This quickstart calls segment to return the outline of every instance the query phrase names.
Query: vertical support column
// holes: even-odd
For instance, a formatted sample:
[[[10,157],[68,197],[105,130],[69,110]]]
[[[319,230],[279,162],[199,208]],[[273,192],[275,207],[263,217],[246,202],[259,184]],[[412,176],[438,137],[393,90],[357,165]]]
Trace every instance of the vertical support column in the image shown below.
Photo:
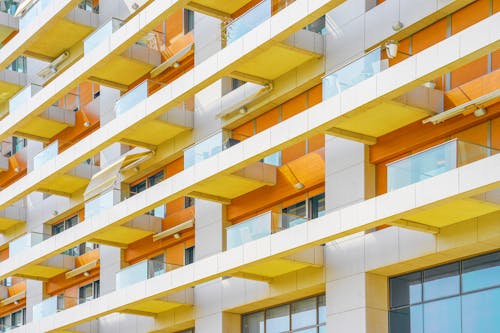
[[[356,237],[350,239],[337,241],[325,246],[326,284],[327,332],[346,333],[354,332],[365,333],[388,333],[387,311],[388,305],[388,288],[387,277],[365,272],[365,256],[364,237]]]
[[[237,333],[240,329],[240,321],[238,315],[223,312],[222,292],[223,282],[220,278],[195,287],[195,330],[200,332],[227,333]],[[195,199],[195,261],[220,252],[224,250],[225,208],[222,204],[205,200]],[[218,109],[212,105],[222,96],[222,81],[218,81],[197,94],[195,98],[196,103],[194,124],[195,122],[194,133],[195,141],[201,140],[221,129],[221,121],[216,116]],[[195,64],[198,64],[221,49],[221,20],[195,12],[195,27],[194,31],[195,49]]]

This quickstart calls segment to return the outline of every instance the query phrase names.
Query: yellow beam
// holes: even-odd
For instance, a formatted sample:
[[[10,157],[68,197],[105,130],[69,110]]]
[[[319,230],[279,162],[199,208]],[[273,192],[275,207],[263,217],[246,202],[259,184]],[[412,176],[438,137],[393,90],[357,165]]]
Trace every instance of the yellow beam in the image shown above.
[[[363,143],[369,145],[373,145],[377,143],[377,138],[359,133],[354,132],[347,130],[333,127],[325,131],[326,134],[334,136],[351,140]]]
[[[229,276],[246,279],[264,282],[271,283],[273,280],[273,278],[259,275],[258,274],[254,274],[242,272],[235,272],[237,273],[233,273]]]
[[[188,9],[207,15],[212,16],[218,18],[222,20],[225,20],[231,17],[231,14],[212,8],[199,4],[191,2],[189,2],[185,7]]]
[[[234,71],[229,75],[233,78],[247,82],[250,82],[262,85],[267,85],[271,83],[272,82],[271,80],[256,76],[250,74],[244,73],[238,71]]]
[[[439,234],[440,230],[440,228],[420,223],[407,220],[403,219],[400,219],[400,220],[388,223],[390,225],[401,227],[409,229],[428,233],[435,234]]]
[[[224,204],[224,205],[228,205],[231,204],[231,199],[226,198],[214,195],[212,195],[195,191],[189,193],[188,196],[205,200],[212,201]]]
[[[143,142],[141,142],[134,140],[123,138],[119,140],[121,141],[120,142],[124,144],[133,146],[138,147],[140,147],[148,149],[152,151],[156,151],[158,147],[158,146],[150,144]]]
[[[108,87],[120,90],[120,91],[124,92],[128,91],[129,87],[126,85],[119,83],[99,78],[94,76],[91,76],[87,79],[89,80]]]
[[[50,142],[50,138],[43,137],[31,134],[25,133],[18,131],[16,131],[13,136],[25,138],[31,140],[37,141],[45,143],[49,143]]]

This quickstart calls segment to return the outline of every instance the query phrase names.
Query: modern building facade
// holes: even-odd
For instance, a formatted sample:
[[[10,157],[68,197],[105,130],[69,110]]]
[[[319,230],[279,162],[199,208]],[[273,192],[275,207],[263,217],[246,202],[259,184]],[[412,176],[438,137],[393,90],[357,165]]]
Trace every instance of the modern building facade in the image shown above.
[[[0,332],[106,333],[110,332],[229,333],[333,332],[340,333],[500,333],[500,0],[0,0],[0,279]]]

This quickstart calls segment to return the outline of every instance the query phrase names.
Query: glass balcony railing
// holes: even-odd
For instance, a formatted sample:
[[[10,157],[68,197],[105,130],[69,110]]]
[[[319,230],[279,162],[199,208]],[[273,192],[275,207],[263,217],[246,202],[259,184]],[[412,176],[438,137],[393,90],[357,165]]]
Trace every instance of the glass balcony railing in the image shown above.
[[[181,267],[180,265],[171,264],[156,260],[146,260],[125,268],[118,272],[116,276],[116,289],[118,290],[129,286],[134,284],[154,277],[175,269]]]
[[[41,152],[34,156],[33,161],[33,170],[35,170],[57,156],[58,154],[58,141],[56,140],[51,144],[41,151]]]
[[[85,219],[88,219],[99,214],[101,212],[114,206],[115,202],[118,202],[118,199],[115,200],[115,198],[119,198],[120,190],[112,189],[90,200],[85,203]]]
[[[121,28],[126,22],[115,18],[112,18],[106,23],[100,27],[88,37],[84,41],[84,54],[87,54],[100,44],[105,41],[108,37]]]
[[[27,101],[31,99],[31,97],[37,94],[44,87],[34,84],[30,84],[23,89],[15,95],[9,100],[9,113],[12,113],[16,111],[22,106],[27,103]]]
[[[33,306],[33,320],[35,321],[40,320],[44,318],[77,305],[80,303],[78,298],[61,295],[57,295],[46,299],[39,303]]]
[[[235,145],[241,141],[231,138],[231,133],[228,131],[221,131],[200,142],[195,144],[184,151],[184,168],[186,169],[214,155]]]
[[[34,4],[29,8],[21,18],[19,21],[19,28],[22,29],[26,27],[47,8],[53,0],[33,0]]]
[[[17,1],[13,0],[0,0],[0,12],[3,12],[8,14],[12,16],[15,14],[19,5],[19,4]],[[1,329],[0,331],[1,333]]]
[[[498,153],[499,150],[455,139],[439,145],[397,161],[387,164],[387,190],[392,191],[403,187],[435,176],[458,167],[462,166]]]
[[[160,89],[165,86],[165,84],[150,80],[146,80],[125,94],[116,102],[115,107],[116,117],[126,112],[147,98]]]
[[[260,3],[239,17],[234,21],[227,25],[225,30],[226,36],[225,35],[227,44],[230,44],[244,35],[271,17],[272,14],[271,9],[271,0],[265,0]]]
[[[272,234],[292,227],[303,223],[307,221],[307,219],[303,217],[282,213],[267,212],[265,213],[245,221],[226,228],[227,250],[244,244],[251,241],[259,239]]]
[[[323,99],[327,99],[334,96],[351,87],[367,79],[388,68],[388,59],[382,59],[381,48],[378,48],[353,61],[336,71],[329,74],[323,78]]]
[[[26,234],[21,237],[16,239],[9,243],[9,256],[12,257],[19,254],[28,249],[36,245],[49,238],[50,238],[50,235],[41,233],[31,232]]]

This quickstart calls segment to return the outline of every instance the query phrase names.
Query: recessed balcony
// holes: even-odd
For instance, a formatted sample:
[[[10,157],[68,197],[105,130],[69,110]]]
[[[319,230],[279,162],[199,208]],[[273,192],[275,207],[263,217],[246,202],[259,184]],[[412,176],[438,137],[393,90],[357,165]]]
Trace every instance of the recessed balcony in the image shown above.
[[[176,107],[171,109],[156,119],[146,121],[127,133],[120,141],[126,144],[152,149],[164,142],[193,127],[194,115],[194,103],[190,101],[186,101]],[[153,94],[157,92],[165,86],[164,84],[150,80],[146,80],[126,93],[116,102],[115,107],[116,117],[124,116],[135,106],[144,101]]]
[[[41,192],[53,194],[70,197],[75,193],[83,191],[89,183],[94,174],[99,172],[100,168],[92,163],[84,162],[79,165],[69,172],[58,176],[56,179],[49,181],[43,182],[38,190]],[[56,157],[59,151],[59,141],[56,140],[33,157],[33,171],[43,166]]]
[[[31,265],[16,272],[16,276],[37,280],[45,281],[69,270],[74,269],[75,265],[75,258],[71,256],[63,254],[61,254],[54,257],[50,258],[39,264]],[[51,237],[51,235],[34,232],[30,232],[14,240],[9,243],[9,256],[13,257],[21,255],[27,250],[38,245]]]
[[[387,187],[389,192],[394,191],[409,185],[427,180],[431,178],[460,167],[480,160],[499,153],[499,150],[465,141],[454,139],[397,161],[387,164]],[[442,205],[430,208],[423,211],[405,217],[406,220],[436,227],[441,227],[500,210],[500,196],[497,190],[490,190],[481,195],[477,196],[456,199]]]
[[[272,81],[309,61],[322,58],[324,54],[324,36],[316,32],[304,30],[300,30],[285,40],[279,43],[274,45],[245,62],[244,62],[233,71],[230,76],[244,81],[262,84],[266,84]]]
[[[98,20],[98,14],[76,7],[65,17],[57,20],[47,29],[40,31],[39,35],[34,42],[29,44],[24,52],[28,56],[42,60],[51,62],[58,58],[69,50],[69,57],[74,57],[79,52],[75,46],[95,30]],[[34,3],[22,16],[19,21],[19,26],[21,30],[26,28],[40,15],[52,5],[57,0],[39,0],[30,2]]]
[[[79,96],[71,93],[65,96],[60,100],[55,103],[38,116],[34,118],[25,126],[21,128],[16,132],[16,136],[23,137],[44,142],[48,142],[52,138],[68,127],[75,125],[75,111],[79,109]],[[12,114],[27,106],[27,102],[40,91],[44,88],[34,84],[30,84],[9,100],[9,113]]]
[[[366,139],[367,143],[373,144],[378,137],[409,124],[439,112],[443,111],[444,97],[443,91],[425,86],[421,86],[395,99],[383,99],[378,103],[363,110],[344,115],[342,121],[333,129],[331,134],[342,136],[346,133],[354,133],[353,138],[361,135],[372,140]],[[323,77],[323,99],[327,99],[337,95],[371,78],[387,69],[389,65],[389,60],[384,58],[382,48],[377,48],[337,70]]]
[[[3,1],[0,5],[0,44],[4,44],[5,39],[6,40],[16,32],[19,30],[19,23],[18,19],[13,16],[17,8],[17,3],[7,4]]]
[[[264,186],[272,186],[276,184],[276,166],[259,161],[251,164],[238,171],[230,174],[220,173],[196,186],[194,191],[187,194],[191,197],[220,202],[224,204],[228,204],[235,198]],[[239,143],[239,140],[232,138],[229,131],[221,131],[208,138],[188,148],[184,152],[184,170],[223,151]]]
[[[283,213],[277,213],[270,211],[226,228],[227,249],[231,249],[235,247],[240,246],[248,242],[259,239],[303,223],[307,221],[307,218],[299,216]]]
[[[143,77],[156,67],[161,64],[161,51],[159,47],[159,43],[163,43],[165,36],[160,32],[155,31],[145,36],[123,53],[115,56],[110,60],[105,63],[97,65],[89,79],[103,85],[126,91],[130,85]],[[121,28],[126,22],[115,18],[113,18],[100,27],[84,41],[84,53],[88,54],[101,45],[115,32]]]

